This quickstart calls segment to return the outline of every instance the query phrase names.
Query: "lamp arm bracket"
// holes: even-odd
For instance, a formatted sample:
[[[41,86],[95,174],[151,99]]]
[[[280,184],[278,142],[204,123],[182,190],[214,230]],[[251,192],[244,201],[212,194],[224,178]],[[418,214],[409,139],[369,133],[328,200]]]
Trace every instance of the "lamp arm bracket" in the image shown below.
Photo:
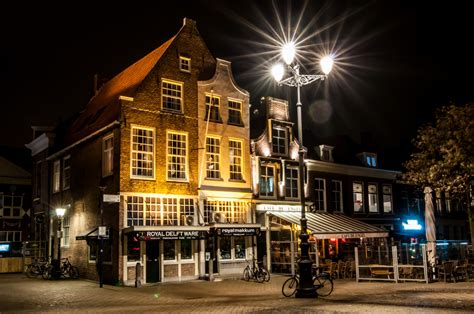
[[[295,87],[307,85],[315,81],[320,80],[325,80],[327,77],[327,75],[294,75],[296,76],[289,77],[279,82],[279,85],[285,85]]]

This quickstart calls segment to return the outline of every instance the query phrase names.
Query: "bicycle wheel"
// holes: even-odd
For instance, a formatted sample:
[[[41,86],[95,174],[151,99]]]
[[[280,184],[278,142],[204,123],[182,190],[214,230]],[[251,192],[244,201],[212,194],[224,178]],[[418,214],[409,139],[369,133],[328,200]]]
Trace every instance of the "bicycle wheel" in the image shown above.
[[[333,289],[333,283],[332,279],[328,276],[324,275],[320,275],[316,277],[314,284],[316,286],[317,290],[318,296],[324,297],[328,296],[332,293]]]
[[[69,272],[69,277],[73,279],[77,279],[79,276],[79,271],[77,267],[75,266],[71,266],[69,269],[68,274]]]
[[[264,281],[269,282],[270,280],[270,273],[264,268],[261,269],[261,270],[264,276]]]
[[[298,286],[298,280],[295,278],[297,277],[291,277],[285,281],[282,287],[282,294],[286,297],[290,297],[295,293]]]
[[[39,273],[36,266],[35,266],[31,264],[29,265],[28,265],[26,270],[25,271],[26,276],[29,278],[36,278]]]
[[[243,276],[244,280],[249,281],[250,279],[250,271],[248,267],[246,267],[243,272]]]
[[[257,270],[255,274],[257,282],[259,283],[263,283],[265,279],[265,276],[262,270]]]
[[[46,280],[51,278],[51,274],[52,268],[51,266],[46,266],[43,270],[42,275],[43,279],[45,279]]]

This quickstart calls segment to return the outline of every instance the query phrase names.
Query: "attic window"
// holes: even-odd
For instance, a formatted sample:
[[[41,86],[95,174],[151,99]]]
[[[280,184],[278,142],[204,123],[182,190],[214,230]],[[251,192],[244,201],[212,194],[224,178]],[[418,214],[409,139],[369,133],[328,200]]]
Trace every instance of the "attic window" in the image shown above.
[[[180,56],[179,58],[179,62],[180,70],[184,72],[191,72],[191,59],[183,56]]]
[[[332,151],[334,147],[326,145],[320,145],[319,147],[320,159],[323,161],[333,161]]]

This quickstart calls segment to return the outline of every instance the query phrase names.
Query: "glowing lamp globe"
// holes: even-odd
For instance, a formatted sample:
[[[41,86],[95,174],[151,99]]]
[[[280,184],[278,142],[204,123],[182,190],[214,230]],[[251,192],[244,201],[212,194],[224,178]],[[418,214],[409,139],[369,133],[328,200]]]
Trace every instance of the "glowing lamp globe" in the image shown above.
[[[295,56],[296,50],[295,44],[293,42],[289,42],[282,46],[282,56],[286,64],[288,64],[288,65],[292,63]]]
[[[282,64],[280,63],[278,63],[273,66],[271,71],[272,75],[277,82],[280,82],[283,77],[284,73],[284,68]]]
[[[56,208],[56,212],[57,216],[62,217],[64,216],[66,209],[64,208]]]
[[[330,56],[326,56],[320,60],[320,65],[323,72],[323,73],[328,74],[331,72],[333,65],[333,60]]]

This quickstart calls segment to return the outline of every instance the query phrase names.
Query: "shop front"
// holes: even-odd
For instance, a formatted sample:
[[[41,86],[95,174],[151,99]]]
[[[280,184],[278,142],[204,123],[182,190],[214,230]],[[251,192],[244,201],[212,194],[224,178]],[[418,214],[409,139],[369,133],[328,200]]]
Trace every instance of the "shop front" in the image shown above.
[[[214,252],[210,252],[213,257],[213,272],[223,276],[240,276],[246,265],[246,261],[257,257],[256,249],[257,237],[260,237],[261,224],[240,224],[214,223],[210,225],[210,232],[211,236],[207,247],[211,250],[215,248]]]
[[[204,275],[200,273],[200,265],[205,263],[204,256],[204,248],[200,243],[207,239],[209,228],[202,226],[186,226],[166,227],[134,226],[124,230],[124,245],[127,249],[126,260],[124,264],[124,281],[130,284],[129,280],[135,280],[135,276],[137,263],[139,262],[143,273],[142,277],[143,283],[151,283],[171,281],[178,281],[196,279]]]
[[[389,235],[386,230],[348,217],[341,213],[313,212],[306,212],[310,246],[310,257],[316,265],[327,259],[335,260],[353,258],[355,246],[368,239],[375,238],[385,239]],[[266,234],[266,248],[267,262],[272,272],[295,273],[295,265],[300,248],[299,243],[301,212],[301,207],[294,205],[257,204],[257,213],[264,217]]]

